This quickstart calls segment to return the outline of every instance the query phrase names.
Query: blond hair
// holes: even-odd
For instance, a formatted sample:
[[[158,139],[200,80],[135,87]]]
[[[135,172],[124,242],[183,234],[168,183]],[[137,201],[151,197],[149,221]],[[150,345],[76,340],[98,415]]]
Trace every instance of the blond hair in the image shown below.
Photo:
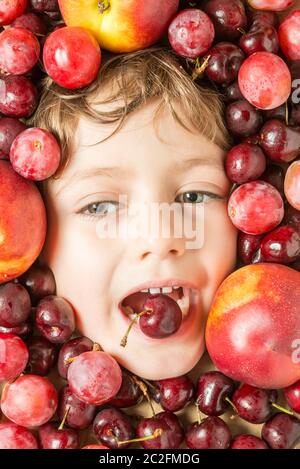
[[[186,130],[193,132],[192,127],[226,151],[230,145],[230,138],[225,125],[223,115],[223,104],[220,94],[211,87],[205,86],[193,81],[187,67],[183,66],[182,60],[171,50],[164,46],[154,46],[137,52],[122,54],[111,54],[104,51],[100,70],[96,79],[90,86],[77,90],[68,90],[59,86],[48,76],[41,81],[41,97],[39,105],[33,117],[27,121],[30,125],[47,129],[55,135],[60,143],[62,151],[62,158],[60,166],[53,177],[57,178],[68,163],[74,149],[74,134],[81,115],[101,124],[118,122],[118,126],[104,141],[120,129],[127,115],[146,102],[151,97],[160,97],[160,102],[154,117],[167,105],[173,116]],[[106,85],[111,85],[111,91],[108,96],[101,96],[99,92]],[[103,104],[112,104],[117,102],[121,104],[105,111],[101,110],[99,106]],[[180,110],[184,121],[175,108],[175,102],[180,103]]]

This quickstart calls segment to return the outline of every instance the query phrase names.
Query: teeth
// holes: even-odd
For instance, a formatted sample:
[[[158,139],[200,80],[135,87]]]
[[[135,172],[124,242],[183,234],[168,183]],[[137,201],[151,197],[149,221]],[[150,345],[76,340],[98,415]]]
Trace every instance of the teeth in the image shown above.
[[[187,296],[185,296],[180,299],[177,300],[177,303],[181,309],[183,317],[187,316],[187,315],[189,311],[190,303],[189,299],[189,295]]]
[[[160,288],[151,288],[149,289],[150,293],[151,294],[159,294],[160,292]]]
[[[141,292],[148,293],[148,289],[144,289],[142,290],[141,291]]]
[[[167,286],[159,288],[157,287],[148,289],[144,289],[140,291],[144,293],[157,294],[162,293],[167,294],[172,292],[172,290],[176,290],[180,288],[180,286]]]
[[[179,289],[181,287],[179,286],[173,286],[173,289]]]
[[[171,293],[172,291],[172,287],[162,287],[162,293]]]

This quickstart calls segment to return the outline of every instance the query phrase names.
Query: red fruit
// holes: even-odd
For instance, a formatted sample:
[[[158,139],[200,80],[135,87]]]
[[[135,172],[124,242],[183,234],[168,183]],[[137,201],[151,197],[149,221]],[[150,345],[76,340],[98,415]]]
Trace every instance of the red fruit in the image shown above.
[[[18,17],[12,22],[11,26],[15,28],[24,28],[30,31],[36,35],[39,36],[44,36],[48,33],[47,32],[48,29],[46,24],[42,18],[36,14],[31,12],[28,12]]]
[[[283,52],[289,60],[300,60],[300,33],[299,35],[300,27],[300,10],[296,10],[291,12],[285,19],[281,24],[279,28],[279,36],[280,46]]]
[[[239,257],[245,264],[249,264],[253,262],[256,256],[261,244],[261,240],[263,239],[263,235],[253,235],[244,233],[240,231],[238,237],[238,253]]]
[[[246,434],[242,434],[238,435],[233,439],[231,444],[230,449],[242,449],[249,450],[254,449],[252,450],[261,449],[266,449],[270,448],[268,446],[262,439],[252,435]]]
[[[8,25],[16,18],[22,14],[25,10],[27,6],[28,2],[28,0],[2,0],[0,3],[0,25]]]
[[[266,166],[266,159],[264,154],[258,146],[245,143],[243,143],[232,148],[227,154],[225,163],[227,176],[235,183],[242,184],[259,178],[265,170]]]
[[[300,210],[300,161],[298,160],[292,163],[289,167],[287,171],[285,176],[284,187],[285,195],[287,199],[291,206],[295,208],[296,210]]]
[[[286,9],[290,6],[292,5],[294,0],[248,0],[249,5],[254,9],[263,10],[282,11]]]
[[[0,382],[12,380],[22,373],[27,363],[29,355],[28,350],[25,344],[22,339],[15,335],[11,334],[5,334],[0,331]]]
[[[38,60],[40,52],[40,45],[35,35],[26,29],[22,28],[12,28],[6,29],[0,33],[0,69],[3,74],[8,74],[21,75],[26,73],[32,69]]]
[[[230,132],[235,135],[239,137],[245,137],[249,136],[254,135],[258,132],[262,125],[263,119],[261,111],[257,109],[244,99],[242,99],[232,103],[227,106],[225,115],[226,119],[227,126]]]
[[[287,226],[280,226],[264,237],[261,243],[261,253],[264,260],[268,262],[286,263],[290,263],[296,261],[300,256],[300,233],[294,227],[286,225]]]
[[[38,181],[46,179],[53,175],[59,166],[61,155],[60,147],[54,135],[44,129],[34,128],[27,129],[17,136],[12,145],[10,152],[10,160],[15,171],[25,178],[28,179]]]
[[[178,13],[169,26],[168,33],[169,42],[177,54],[184,57],[195,59],[204,55],[209,49],[213,43],[215,32],[213,24],[207,14],[200,10],[195,8],[189,8]]]
[[[300,380],[284,389],[284,393],[285,399],[286,399],[288,404],[293,410],[299,414],[300,414]]]
[[[59,9],[57,0],[30,0],[31,5],[33,9],[37,11],[42,13],[45,12],[57,12]]]
[[[15,423],[27,427],[31,427],[40,426],[49,421],[56,411],[58,398],[56,389],[53,385],[47,378],[35,375],[28,374],[19,377],[12,383],[8,384],[4,387],[1,399],[1,410],[6,417]]]
[[[282,196],[284,195],[284,172],[283,168],[277,165],[273,164],[269,164],[260,179],[272,185],[279,191]]]
[[[4,117],[0,119],[0,150],[1,154],[6,155],[9,159],[9,154],[10,148],[14,140],[17,136],[19,134],[27,128],[24,123],[16,119],[7,117],[7,118]]]
[[[274,161],[279,163],[286,162],[290,162],[298,156],[300,152],[300,128],[288,126],[282,121],[277,119],[273,119],[266,122],[262,128],[260,134],[260,144],[267,156]]]
[[[208,59],[208,64],[205,69],[205,72],[209,79],[219,84],[226,84],[230,83],[236,79],[238,75],[238,72],[245,58],[243,51],[237,46],[229,42],[220,42],[210,49],[204,59],[204,60]]]
[[[13,449],[11,450],[20,449],[38,449],[37,441],[31,432],[25,428],[21,426],[15,424],[11,422],[6,422],[4,423],[0,423],[0,449]]]
[[[231,0],[229,3],[228,0],[209,0],[202,5],[201,1],[201,8],[209,15],[213,22],[218,40],[232,40],[238,38],[240,34],[240,29],[245,29],[247,25],[247,19],[244,5],[241,0]]]
[[[270,448],[275,449],[293,449],[300,439],[300,420],[294,416],[286,414],[281,412],[282,413],[278,413],[269,419],[269,421],[265,423],[262,429],[262,437],[268,444]]]
[[[7,327],[13,327],[18,326],[27,321],[31,311],[31,304],[29,295],[26,289],[21,285],[13,282],[9,282],[0,286],[0,326]]]
[[[281,105],[288,99],[291,91],[291,75],[287,65],[279,56],[268,52],[256,52],[247,58],[243,63],[239,71],[238,80],[240,89],[242,94],[250,103],[260,109],[272,109]]]
[[[239,45],[244,52],[248,55],[250,55],[256,52],[264,51],[276,54],[279,49],[279,42],[277,32],[275,28],[269,24],[262,23],[256,20],[252,25],[249,31],[240,38]]]
[[[63,343],[68,340],[69,340],[75,329],[75,319],[73,307],[71,305],[67,300],[60,296],[50,295],[43,298],[38,304],[35,313],[35,319],[36,325],[41,334],[52,343],[59,344]]]
[[[102,449],[107,449],[105,450],[109,449],[109,448],[103,445],[99,444],[89,444],[91,445],[87,445],[81,448],[81,449],[86,450],[92,450],[97,449],[95,450]]]
[[[67,428],[59,429],[59,423],[54,422],[50,422],[45,424],[39,428],[39,438],[40,444],[42,449],[77,449],[79,446],[79,438],[77,433],[75,430]]]
[[[35,264],[28,269],[18,280],[27,290],[30,296],[32,305],[36,306],[39,301],[43,298],[50,295],[55,295],[56,290],[56,286],[55,279],[53,273],[50,268],[46,265],[41,265]]]
[[[146,440],[140,443],[143,448],[148,449],[178,449],[184,438],[184,432],[181,424],[176,414],[174,414],[168,411],[158,413],[154,417],[141,419],[137,426],[136,433],[138,438],[144,438],[153,435],[155,431],[159,432],[160,429],[161,431],[158,436],[152,439]]]
[[[300,378],[299,354],[300,322],[299,310],[300,298],[300,273],[284,265],[263,263],[246,266],[234,272],[223,282],[217,291],[208,318],[206,332],[206,343],[209,354],[217,368],[223,373],[233,379],[256,387],[270,389],[279,389],[290,385]]]
[[[271,185],[263,181],[257,180],[242,185],[235,190],[231,195],[228,204],[228,213],[233,224],[239,229],[245,233],[250,234],[257,235],[265,233],[275,228],[282,221],[284,214],[284,207],[282,198],[279,192]]]
[[[96,40],[90,32],[85,29],[77,27],[63,27],[51,33],[46,40],[43,51],[43,60],[46,71],[53,80],[61,86],[70,89],[82,88],[90,84],[96,78],[101,62],[101,53],[100,48]]]
[[[30,79],[24,76],[16,76],[12,75],[0,79],[0,112],[7,116],[16,117],[29,117],[36,109],[38,102],[38,95],[37,90]]]

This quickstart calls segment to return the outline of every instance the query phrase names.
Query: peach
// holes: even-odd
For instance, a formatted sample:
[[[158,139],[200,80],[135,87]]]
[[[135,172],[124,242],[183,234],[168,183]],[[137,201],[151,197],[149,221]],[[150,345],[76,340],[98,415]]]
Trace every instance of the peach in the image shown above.
[[[44,243],[46,234],[46,214],[45,207],[40,192],[34,183],[25,179],[16,173],[9,162],[5,160],[0,160],[0,283],[4,283],[17,277],[26,271],[33,263],[39,255]]]
[[[300,378],[300,273],[284,265],[262,263],[243,267],[227,277],[217,290],[208,318],[206,329],[206,343],[209,354],[218,369],[233,379],[258,387],[272,389],[285,387],[294,383]]]
[[[178,8],[179,0],[151,0],[151,2],[142,0],[59,0],[59,6],[64,20],[67,26],[79,26],[90,30],[95,36],[101,47],[115,53],[131,52],[151,46],[159,40],[167,30],[170,23]]]
[[[285,195],[288,201],[295,209],[300,210],[300,161],[298,160],[292,163],[288,168],[285,176],[284,187]]]

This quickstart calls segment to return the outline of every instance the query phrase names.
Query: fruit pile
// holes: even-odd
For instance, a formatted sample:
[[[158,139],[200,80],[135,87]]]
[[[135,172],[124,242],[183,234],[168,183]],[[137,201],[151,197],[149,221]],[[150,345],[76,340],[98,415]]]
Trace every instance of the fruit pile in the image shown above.
[[[145,448],[177,448],[184,442],[190,448],[293,448],[300,438],[300,361],[291,363],[291,346],[294,338],[300,340],[300,321],[298,317],[300,298],[300,101],[294,85],[300,76],[300,10],[295,10],[279,25],[278,13],[291,6],[293,0],[237,0],[153,1],[153,9],[143,9],[141,1],[130,0],[125,10],[121,1],[112,6],[109,0],[91,2],[87,8],[81,0],[7,0],[0,4],[0,283],[0,380],[3,385],[1,399],[0,448],[79,448],[83,432],[91,430],[99,443],[84,447],[119,448],[138,443]],[[242,268],[226,279],[217,292],[209,317],[206,335],[207,346],[211,357],[220,370],[203,373],[194,383],[187,375],[149,383],[121,368],[116,360],[87,338],[76,336],[74,311],[66,299],[56,296],[55,279],[47,267],[35,264],[45,241],[47,215],[36,183],[53,175],[59,166],[61,155],[59,143],[47,130],[27,127],[25,122],[35,111],[39,98],[39,81],[46,73],[60,86],[69,89],[83,88],[93,82],[101,66],[102,49],[116,54],[142,49],[160,41],[172,48],[194,81],[206,80],[223,95],[226,102],[226,122],[234,144],[226,157],[226,172],[233,185],[228,204],[228,215],[239,231],[238,252]],[[145,293],[121,342],[125,346],[130,329],[137,320],[142,333],[157,339],[174,334],[180,326],[184,309],[170,295]],[[219,417],[229,409],[235,416],[253,424],[263,424],[261,438],[247,434],[233,435],[228,424]],[[137,406],[145,396],[154,416],[133,418],[121,409]],[[196,405],[199,420],[188,426],[180,423],[180,411]],[[59,393],[50,379],[55,370],[65,382]],[[153,400],[161,406],[162,411],[155,414]]]

